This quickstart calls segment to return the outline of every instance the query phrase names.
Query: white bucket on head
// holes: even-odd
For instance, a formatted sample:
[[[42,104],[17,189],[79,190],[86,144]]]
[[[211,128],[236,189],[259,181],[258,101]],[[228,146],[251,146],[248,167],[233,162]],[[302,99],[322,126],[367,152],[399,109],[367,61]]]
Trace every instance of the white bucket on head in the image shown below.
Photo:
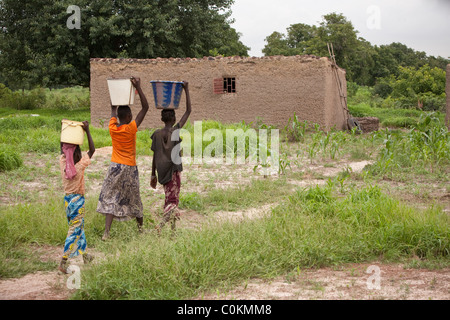
[[[61,142],[66,143],[68,143],[78,145],[82,145],[84,141],[84,135],[83,124],[84,123],[75,121],[67,120],[62,120],[61,138]]]
[[[121,79],[116,79],[111,78],[107,79],[109,92],[110,95],[111,105],[116,106],[126,105],[130,105],[134,104],[135,96],[135,89],[130,79],[131,78]]]

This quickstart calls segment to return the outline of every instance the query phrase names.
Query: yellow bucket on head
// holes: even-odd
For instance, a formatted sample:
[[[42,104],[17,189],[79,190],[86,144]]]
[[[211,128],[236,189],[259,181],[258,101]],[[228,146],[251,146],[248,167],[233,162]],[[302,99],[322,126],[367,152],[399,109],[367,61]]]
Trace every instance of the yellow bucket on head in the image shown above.
[[[75,121],[67,120],[62,120],[61,138],[61,142],[66,143],[78,145],[82,145],[84,141],[84,135],[83,124],[84,123]]]

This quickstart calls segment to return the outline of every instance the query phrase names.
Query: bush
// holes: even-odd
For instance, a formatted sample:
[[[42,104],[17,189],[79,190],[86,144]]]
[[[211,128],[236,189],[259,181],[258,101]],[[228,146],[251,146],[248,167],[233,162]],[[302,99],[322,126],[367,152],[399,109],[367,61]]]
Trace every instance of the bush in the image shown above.
[[[4,85],[5,84],[0,83],[0,102],[2,98],[7,96],[11,94],[11,90]]]
[[[347,82],[347,89],[348,97],[350,98],[356,95],[357,92],[359,88],[359,85],[357,83],[348,81],[350,82]]]
[[[428,92],[426,93],[420,94],[418,95],[418,99],[423,105],[422,107],[424,111],[440,111],[444,112],[446,104],[446,94],[436,95],[432,93]]]
[[[30,110],[47,108],[45,109],[64,110],[89,109],[90,105],[90,96],[88,88],[78,87],[74,87],[52,90],[40,88],[28,91],[19,91],[13,92],[3,84],[0,83],[0,107],[5,108],[9,108],[17,110]]]
[[[23,163],[23,161],[20,155],[11,147],[7,145],[1,144],[0,147],[0,172],[8,171],[21,167]]]
[[[46,101],[46,95],[44,89],[35,89],[28,92],[14,92],[3,90],[3,95],[0,96],[0,107],[5,107],[12,108],[18,110],[31,110],[41,108],[45,105]]]
[[[385,99],[380,106],[384,108],[405,108],[412,109],[417,108],[426,111],[442,111],[445,107],[445,71],[438,68],[432,68],[425,64],[423,67],[417,69],[413,67],[399,67],[399,73],[396,77],[392,75],[388,77],[378,79],[376,84],[373,89],[374,96],[378,96]]]
[[[390,85],[385,82],[377,82],[375,86],[374,87],[374,94],[379,96],[385,99],[386,98],[391,94],[393,89],[392,88]]]

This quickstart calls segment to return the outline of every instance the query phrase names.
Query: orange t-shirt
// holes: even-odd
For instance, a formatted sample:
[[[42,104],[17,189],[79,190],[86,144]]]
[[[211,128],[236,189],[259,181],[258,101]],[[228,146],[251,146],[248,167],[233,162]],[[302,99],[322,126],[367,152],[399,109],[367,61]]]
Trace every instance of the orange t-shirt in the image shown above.
[[[137,126],[134,120],[128,124],[121,125],[120,127],[117,127],[118,123],[117,118],[112,117],[109,123],[109,129],[110,135],[112,139],[112,143],[113,149],[111,161],[113,162],[130,166],[136,166],[136,142]]]

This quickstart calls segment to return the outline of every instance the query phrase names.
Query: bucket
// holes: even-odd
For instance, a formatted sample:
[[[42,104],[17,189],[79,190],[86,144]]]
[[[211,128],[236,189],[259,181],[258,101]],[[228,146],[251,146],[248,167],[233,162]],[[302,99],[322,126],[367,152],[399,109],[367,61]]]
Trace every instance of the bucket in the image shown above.
[[[121,79],[116,79],[110,78],[107,79],[109,92],[110,95],[111,105],[115,106],[130,105],[134,104],[135,96],[135,89],[130,79],[131,78]]]
[[[61,138],[61,142],[66,143],[68,143],[78,145],[82,145],[84,140],[84,135],[83,124],[84,123],[75,121],[67,120],[62,120]]]
[[[150,82],[152,85],[154,96],[155,101],[155,105],[157,109],[178,109],[183,89],[183,82],[175,81],[169,81],[155,80]]]

